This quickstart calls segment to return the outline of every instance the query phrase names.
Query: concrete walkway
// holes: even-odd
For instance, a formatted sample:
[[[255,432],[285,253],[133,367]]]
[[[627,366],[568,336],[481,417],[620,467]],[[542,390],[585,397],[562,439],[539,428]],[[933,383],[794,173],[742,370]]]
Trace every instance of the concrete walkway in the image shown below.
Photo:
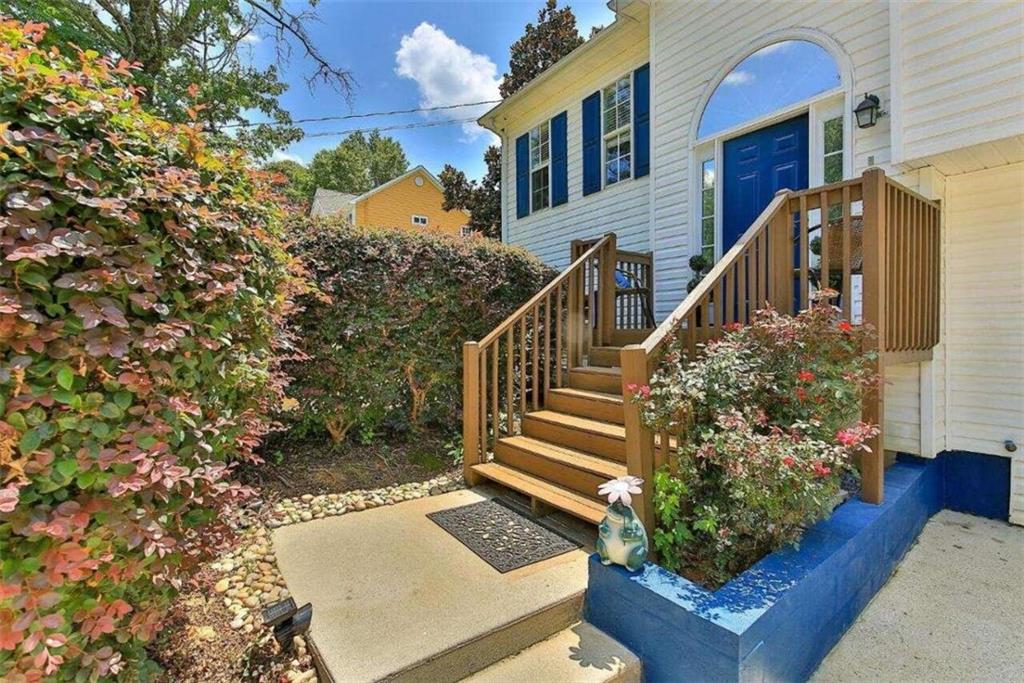
[[[895,574],[823,662],[811,680],[817,683],[833,683],[861,681],[1019,683],[1024,681],[1024,528],[944,510],[931,519]]]
[[[348,683],[389,679],[436,681],[460,678],[484,665],[502,659],[576,622],[586,584],[587,551],[576,550],[502,575],[425,516],[431,512],[487,499],[486,488],[465,490],[281,528],[272,535],[279,566],[297,603],[313,603],[312,638],[330,680]]]

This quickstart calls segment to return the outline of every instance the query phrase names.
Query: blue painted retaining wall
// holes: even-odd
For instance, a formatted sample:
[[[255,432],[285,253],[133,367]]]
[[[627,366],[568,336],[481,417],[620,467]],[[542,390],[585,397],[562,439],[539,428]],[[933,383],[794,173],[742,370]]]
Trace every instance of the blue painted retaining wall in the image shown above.
[[[960,512],[995,519],[1008,520],[1010,500],[1010,478],[1011,458],[963,451],[945,451],[939,457],[943,467],[944,495],[944,507]]]
[[[625,645],[642,659],[645,681],[805,681],[891,574],[931,516],[945,505],[946,458],[931,460],[901,459],[885,475],[885,503],[875,506],[856,498],[839,507],[831,517],[818,523],[805,533],[798,548],[786,548],[770,555],[713,593],[650,562],[634,575],[621,567],[601,565],[596,555],[590,558],[585,618]]]

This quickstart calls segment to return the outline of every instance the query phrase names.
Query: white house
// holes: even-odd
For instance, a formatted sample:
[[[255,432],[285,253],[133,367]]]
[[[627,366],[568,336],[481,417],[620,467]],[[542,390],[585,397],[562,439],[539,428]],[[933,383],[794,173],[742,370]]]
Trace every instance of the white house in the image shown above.
[[[653,253],[655,318],[666,318],[686,296],[693,254],[719,260],[781,189],[800,190],[857,177],[872,166],[941,206],[941,231],[938,342],[927,356],[886,367],[885,449],[929,457],[952,451],[987,456],[998,485],[984,495],[999,498],[1009,520],[1024,525],[1024,59],[1024,4],[1017,2],[682,2],[667,0],[612,0],[617,20],[479,120],[501,137],[503,149],[503,240],[526,247],[560,269],[569,263],[570,242],[616,232],[619,249]],[[877,100],[876,120],[859,122],[854,109]],[[1010,494],[998,490],[1005,479]]]

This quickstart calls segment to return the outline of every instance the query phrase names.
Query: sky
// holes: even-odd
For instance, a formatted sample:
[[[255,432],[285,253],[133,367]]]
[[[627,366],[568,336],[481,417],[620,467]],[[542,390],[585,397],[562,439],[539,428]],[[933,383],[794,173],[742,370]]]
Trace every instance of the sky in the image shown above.
[[[498,84],[508,68],[509,46],[522,35],[526,23],[535,21],[544,0],[435,2],[416,2],[321,0],[316,9],[321,21],[309,25],[310,35],[329,62],[350,70],[357,84],[349,100],[329,87],[320,84],[311,93],[304,80],[311,70],[296,47],[289,62],[282,69],[281,80],[290,86],[280,101],[294,118],[336,116],[499,99]],[[400,141],[412,166],[421,164],[437,175],[447,162],[466,172],[473,179],[484,175],[483,151],[498,138],[473,123],[457,123],[435,127],[382,131]],[[308,164],[317,150],[334,147],[345,135],[332,134],[351,129],[476,117],[491,107],[487,106],[441,112],[303,124],[307,137],[277,154],[276,158],[292,158]],[[568,3],[573,9],[581,35],[588,37],[592,26],[610,25],[615,17],[602,1],[577,1]],[[268,35],[248,42],[253,61],[260,66],[275,62],[274,41]],[[289,3],[295,12],[306,3]]]

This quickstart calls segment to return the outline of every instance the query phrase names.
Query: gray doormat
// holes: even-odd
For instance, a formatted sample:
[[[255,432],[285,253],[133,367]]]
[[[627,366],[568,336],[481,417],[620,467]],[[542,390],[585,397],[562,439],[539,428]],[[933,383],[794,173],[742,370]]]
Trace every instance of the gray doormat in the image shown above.
[[[562,554],[579,547],[577,543],[567,539],[534,520],[523,516],[494,499],[430,513],[427,516],[498,571],[504,573]]]

